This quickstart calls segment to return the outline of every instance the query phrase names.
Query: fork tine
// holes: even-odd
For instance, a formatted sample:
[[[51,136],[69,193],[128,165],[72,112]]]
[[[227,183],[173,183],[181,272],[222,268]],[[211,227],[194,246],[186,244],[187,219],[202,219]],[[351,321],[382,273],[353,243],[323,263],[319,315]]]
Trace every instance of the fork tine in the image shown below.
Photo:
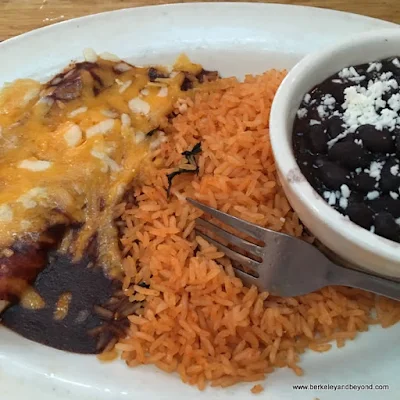
[[[247,241],[238,237],[215,225],[201,218],[196,219],[196,224],[205,228],[215,233],[222,238],[226,240],[232,244],[254,255],[261,256],[263,255],[263,248]]]
[[[259,288],[260,288],[261,282],[259,279],[243,271],[236,268],[234,268],[236,277],[241,279],[245,286],[251,286],[253,285]]]
[[[256,271],[261,264],[260,263],[232,250],[215,240],[211,238],[207,235],[195,229],[196,234],[204,239],[210,243],[223,252],[224,252],[227,257],[233,260],[238,262],[245,267],[249,267]]]
[[[211,207],[205,205],[193,199],[187,198],[187,201],[196,207],[216,218],[228,225],[231,226],[240,231],[248,234],[256,239],[261,239],[264,237],[265,231],[263,228],[230,215]]]

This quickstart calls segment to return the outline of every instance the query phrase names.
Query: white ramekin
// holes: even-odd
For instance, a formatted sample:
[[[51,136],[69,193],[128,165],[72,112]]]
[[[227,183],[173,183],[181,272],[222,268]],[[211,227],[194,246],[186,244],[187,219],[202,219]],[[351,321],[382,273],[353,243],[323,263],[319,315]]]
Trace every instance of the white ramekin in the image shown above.
[[[270,121],[270,133],[273,150],[280,179],[286,194],[292,206],[308,229],[326,246],[346,261],[376,273],[400,279],[400,244],[386,239],[372,233],[351,222],[327,204],[311,186],[301,172],[295,159],[292,147],[292,132],[295,116],[304,95],[316,85],[345,67],[382,59],[393,56],[400,56],[400,28],[371,32],[350,38],[346,41],[308,56],[299,62],[288,74],[281,85],[275,97],[272,107]]]

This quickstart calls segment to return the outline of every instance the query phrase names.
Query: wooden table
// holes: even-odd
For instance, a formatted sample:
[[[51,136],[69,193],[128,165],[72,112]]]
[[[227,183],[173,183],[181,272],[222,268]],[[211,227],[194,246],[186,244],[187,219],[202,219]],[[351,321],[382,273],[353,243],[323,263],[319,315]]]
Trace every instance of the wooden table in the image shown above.
[[[57,22],[80,16],[116,9],[146,5],[172,3],[182,3],[191,2],[191,0],[74,0],[0,0],[0,41],[30,30]],[[393,22],[400,23],[400,0],[286,0],[272,0],[271,3],[282,3],[313,6],[328,8],[362,14],[377,18],[388,20]],[[261,0],[256,0],[253,2],[264,2]]]

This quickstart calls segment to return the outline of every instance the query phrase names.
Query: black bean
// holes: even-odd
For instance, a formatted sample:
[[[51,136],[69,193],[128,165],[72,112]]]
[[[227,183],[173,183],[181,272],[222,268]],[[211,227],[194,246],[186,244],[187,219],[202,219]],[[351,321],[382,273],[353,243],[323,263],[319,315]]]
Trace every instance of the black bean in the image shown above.
[[[399,74],[400,70],[392,61],[397,57],[393,57],[386,60],[382,64],[382,68],[380,72],[392,72],[394,75]]]
[[[398,192],[400,185],[400,176],[392,175],[391,168],[399,165],[399,160],[394,158],[390,158],[392,159],[387,160],[384,165],[381,172],[380,187],[383,192],[387,193],[391,191]],[[398,171],[400,174],[400,168],[398,167]]]
[[[308,132],[308,137],[311,150],[315,153],[326,153],[328,146],[327,147],[328,137],[327,132],[321,124],[317,124],[310,126]]]
[[[395,140],[396,152],[399,157],[400,155],[400,130],[398,131],[396,131],[396,136]]]
[[[341,184],[348,184],[349,178],[349,171],[343,167],[325,158],[319,157],[315,162],[315,168],[317,168],[318,174],[325,185],[332,189],[340,189]]]
[[[382,211],[386,211],[392,214],[394,218],[400,218],[400,213],[399,200],[394,199],[389,195],[381,195],[380,197],[376,199],[371,201],[367,201],[367,204],[377,213],[381,212]]]
[[[310,121],[311,120],[321,121],[321,119],[318,112],[317,107],[317,105],[312,105],[308,110],[307,117]]]
[[[376,182],[375,178],[371,177],[366,173],[363,172],[358,175],[355,175],[352,180],[354,186],[356,190],[361,191],[359,192],[367,193],[376,189],[375,186]]]
[[[367,70],[369,67],[369,63],[365,63],[354,67],[357,73],[361,76],[365,75]]]
[[[337,106],[341,106],[344,101],[344,90],[348,87],[352,86],[354,83],[350,82],[336,83],[331,82],[331,80],[327,81],[323,87],[323,93],[328,93],[332,95],[335,98]],[[335,79],[339,79],[341,78],[337,78]]]
[[[338,116],[333,116],[327,120],[327,124],[328,134],[331,139],[336,138],[339,134],[343,133],[345,129],[342,125],[343,123],[342,119]]]
[[[362,147],[358,145],[353,141],[340,141],[336,143],[329,149],[328,154],[330,159],[340,162],[343,165],[349,168],[354,169],[358,167],[365,167],[369,165],[370,159],[366,150]]]
[[[375,233],[386,238],[396,241],[400,241],[400,226],[396,222],[392,215],[388,212],[383,211],[376,214],[374,218]]]
[[[352,133],[347,133],[345,137],[344,137],[339,141],[344,142],[354,142],[354,141],[356,138],[354,134]]]
[[[380,153],[391,153],[394,149],[394,145],[392,137],[392,133],[386,130],[377,130],[374,126],[370,125],[363,125],[358,128],[357,127],[356,136],[363,141],[364,146],[373,152]]]
[[[349,216],[350,220],[368,230],[373,223],[373,217],[374,213],[366,204],[362,203],[350,203],[346,209],[346,214]]]
[[[307,116],[307,118],[303,118],[301,119],[297,117],[296,122],[296,131],[299,132],[307,132],[309,128],[309,121]]]
[[[308,147],[307,139],[304,134],[303,132],[295,132],[293,136],[294,140],[293,141],[293,147],[295,151],[296,160],[297,159],[301,158],[299,157],[300,155],[309,154]]]

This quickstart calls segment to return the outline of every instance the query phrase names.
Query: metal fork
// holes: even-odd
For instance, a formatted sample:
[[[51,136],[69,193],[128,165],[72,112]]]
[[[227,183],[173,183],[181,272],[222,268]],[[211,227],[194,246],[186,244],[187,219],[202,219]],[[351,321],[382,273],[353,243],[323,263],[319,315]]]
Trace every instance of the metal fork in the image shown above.
[[[187,199],[189,203],[227,225],[265,244],[257,245],[234,235],[202,218],[196,219],[196,233],[220,250],[229,258],[239,264],[234,266],[236,275],[248,286],[253,285],[276,296],[287,297],[303,295],[331,285],[340,285],[361,289],[400,301],[400,283],[363,272],[343,267],[332,262],[315,247],[297,238],[258,226],[210,207],[191,199]],[[198,229],[202,228],[214,234],[254,258],[242,254],[228,247]]]

